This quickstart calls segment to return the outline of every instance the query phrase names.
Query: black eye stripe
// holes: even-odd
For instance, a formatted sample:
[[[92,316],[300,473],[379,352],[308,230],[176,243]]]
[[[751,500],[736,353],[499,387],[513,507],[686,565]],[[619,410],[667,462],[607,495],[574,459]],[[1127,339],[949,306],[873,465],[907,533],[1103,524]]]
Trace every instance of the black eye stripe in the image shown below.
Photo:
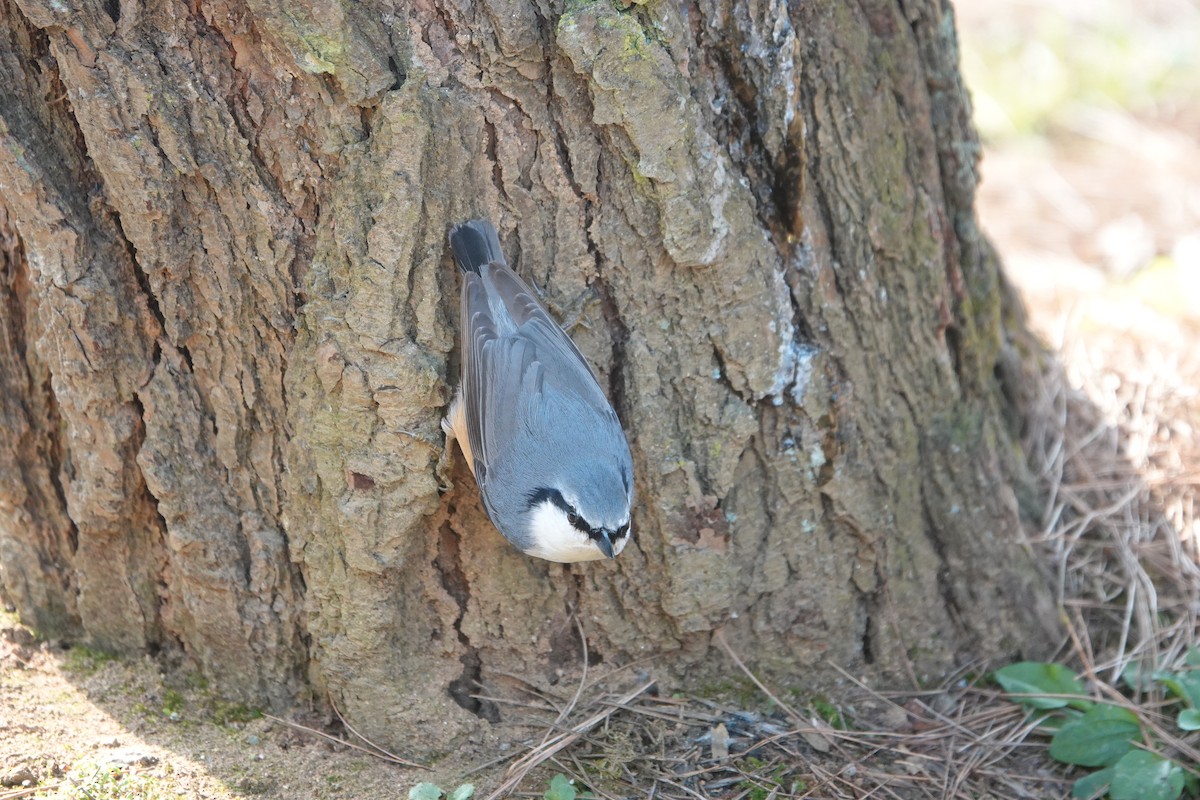
[[[530,509],[544,502],[549,501],[563,512],[567,517],[568,521],[573,527],[590,536],[594,535],[592,530],[578,513],[575,508],[566,502],[559,490],[547,487],[541,487],[528,494],[528,505]]]
[[[578,513],[576,509],[566,502],[559,490],[548,487],[541,487],[527,494],[528,508],[531,509],[544,502],[549,501],[564,513],[572,527],[594,539],[598,539],[606,530],[600,527],[592,528]],[[612,533],[612,538],[622,538],[628,534],[629,523],[626,523]]]
[[[557,489],[545,487],[541,487],[531,492],[527,495],[528,503],[528,508],[531,509],[545,501],[549,501],[566,514],[574,513],[574,509],[565,500]]]

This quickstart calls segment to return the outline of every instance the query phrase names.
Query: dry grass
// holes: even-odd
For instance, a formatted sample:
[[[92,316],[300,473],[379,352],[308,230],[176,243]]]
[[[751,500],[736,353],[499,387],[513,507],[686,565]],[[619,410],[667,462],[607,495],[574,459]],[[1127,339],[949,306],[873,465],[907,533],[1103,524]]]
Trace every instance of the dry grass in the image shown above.
[[[957,681],[945,689],[890,698],[858,683],[844,707],[853,724],[853,708],[870,708],[880,724],[868,729],[836,727],[813,708],[798,710],[776,698],[769,713],[749,711],[736,704],[691,697],[662,697],[648,683],[622,693],[613,684],[622,681],[618,674],[587,688],[572,714],[581,721],[552,722],[564,699],[544,696],[526,705],[529,749],[515,753],[503,782],[488,798],[537,796],[551,774],[563,772],[594,797],[717,798],[914,798],[1045,797],[1062,795],[1070,786],[1065,771],[1050,764],[1028,740],[1034,728],[1019,709],[996,692]],[[731,664],[759,683],[731,650]],[[549,736],[538,737],[538,713]]]
[[[1174,665],[1197,640],[1197,611],[1200,607],[1200,529],[1197,508],[1200,497],[1200,361],[1194,353],[1166,353],[1137,340],[1102,338],[1076,342],[1064,359],[1079,388],[1072,388],[1064,375],[1053,376],[1044,383],[1046,412],[1030,435],[1029,450],[1047,488],[1047,502],[1040,543],[1056,569],[1060,604],[1069,612],[1079,632],[1079,657],[1113,683],[1131,660],[1154,668]]]

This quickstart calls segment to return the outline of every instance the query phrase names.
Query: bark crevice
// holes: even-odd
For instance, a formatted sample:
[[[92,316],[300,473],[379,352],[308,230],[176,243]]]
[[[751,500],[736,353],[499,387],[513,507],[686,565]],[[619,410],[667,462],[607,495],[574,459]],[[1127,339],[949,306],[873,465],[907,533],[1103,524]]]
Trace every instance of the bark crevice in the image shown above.
[[[470,604],[470,584],[464,572],[459,549],[459,538],[448,522],[440,526],[439,535],[438,555],[434,563],[439,573],[442,587],[453,599],[457,606],[457,615],[452,624],[462,652],[459,658],[462,668],[461,674],[447,685],[447,693],[462,708],[480,718],[492,723],[500,722],[499,710],[494,702],[478,697],[482,687],[482,661],[479,649],[473,646],[462,625]]]

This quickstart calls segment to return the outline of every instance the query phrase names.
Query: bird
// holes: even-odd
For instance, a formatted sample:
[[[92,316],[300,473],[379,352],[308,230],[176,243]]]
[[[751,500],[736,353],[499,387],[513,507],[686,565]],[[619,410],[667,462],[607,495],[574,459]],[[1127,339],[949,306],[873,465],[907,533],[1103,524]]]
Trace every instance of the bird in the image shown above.
[[[554,562],[569,563],[615,558],[631,540],[634,489],[632,456],[622,424],[584,356],[505,260],[497,232],[489,221],[477,218],[451,227],[448,241],[461,274],[461,374],[457,391],[442,425],[448,450],[456,440],[477,484],[488,517],[505,538],[524,554]]]

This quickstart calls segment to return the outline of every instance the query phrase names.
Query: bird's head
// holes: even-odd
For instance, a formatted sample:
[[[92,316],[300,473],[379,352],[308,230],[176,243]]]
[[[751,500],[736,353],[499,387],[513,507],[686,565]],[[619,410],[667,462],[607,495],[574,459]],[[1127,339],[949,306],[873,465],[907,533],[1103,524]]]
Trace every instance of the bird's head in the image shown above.
[[[578,490],[569,486],[536,487],[528,496],[528,545],[524,551],[530,555],[557,562],[574,562],[613,558],[623,550],[631,536],[631,494],[627,481],[602,481],[590,481]]]

